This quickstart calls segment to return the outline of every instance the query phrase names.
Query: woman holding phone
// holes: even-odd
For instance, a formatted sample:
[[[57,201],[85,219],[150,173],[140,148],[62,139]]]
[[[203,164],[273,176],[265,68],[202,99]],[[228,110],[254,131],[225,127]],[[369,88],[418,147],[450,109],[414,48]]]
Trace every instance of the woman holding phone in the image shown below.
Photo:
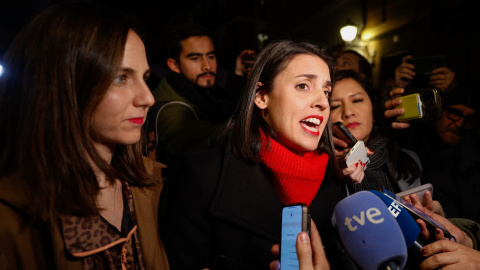
[[[251,75],[234,114],[227,123],[223,131],[224,144],[208,151],[186,155],[175,164],[181,164],[169,183],[167,197],[167,211],[162,227],[162,235],[172,269],[226,268],[231,269],[267,269],[270,263],[277,258],[270,253],[273,244],[280,243],[282,209],[286,204],[303,203],[309,206],[310,214],[320,233],[327,258],[333,268],[349,269],[355,267],[343,250],[331,221],[334,207],[344,196],[330,176],[332,169],[333,146],[331,134],[329,99],[332,86],[333,57],[324,48],[307,42],[280,41],[268,45],[259,55],[253,67]]]
[[[381,123],[381,117],[376,114],[376,103],[372,85],[361,75],[350,70],[342,70],[334,74],[335,83],[330,101],[331,109],[331,118],[333,123],[339,122],[343,123],[357,140],[362,140],[369,149],[369,162],[364,170],[362,164],[355,164],[343,169],[349,192],[352,193],[363,190],[370,190],[384,187],[395,193],[415,187],[420,185],[421,165],[419,159],[414,152],[399,148],[395,143],[387,138],[382,132],[385,125]],[[341,150],[336,150],[336,155],[341,158],[337,162],[343,162],[342,157],[348,150],[346,142],[334,136],[335,145]]]
[[[114,11],[83,3],[64,3],[49,8],[41,13],[19,33],[4,57],[5,71],[0,80],[0,193],[0,268],[4,269],[168,269],[167,259],[157,229],[157,219],[159,196],[162,188],[161,170],[164,166],[142,157],[141,130],[147,111],[154,101],[146,82],[150,72],[143,43],[134,24]]]

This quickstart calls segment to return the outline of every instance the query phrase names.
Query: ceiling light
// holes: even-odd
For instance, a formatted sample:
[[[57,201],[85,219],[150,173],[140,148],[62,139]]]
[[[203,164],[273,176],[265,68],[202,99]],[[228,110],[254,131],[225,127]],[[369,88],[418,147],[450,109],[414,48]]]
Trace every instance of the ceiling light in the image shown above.
[[[348,18],[347,24],[340,29],[341,36],[344,41],[351,41],[355,39],[357,35],[357,31],[358,29],[356,25],[354,25]]]

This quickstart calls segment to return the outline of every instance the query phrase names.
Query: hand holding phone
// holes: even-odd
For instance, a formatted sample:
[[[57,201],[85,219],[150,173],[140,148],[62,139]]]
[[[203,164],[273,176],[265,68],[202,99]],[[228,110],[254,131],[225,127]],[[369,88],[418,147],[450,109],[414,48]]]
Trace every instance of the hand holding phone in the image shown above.
[[[395,108],[404,108],[404,113],[396,117],[398,121],[428,121],[437,119],[441,116],[442,112],[442,104],[440,90],[437,88],[430,87],[430,88],[419,89],[414,93],[404,96],[398,98],[403,102]]]
[[[244,53],[242,60],[245,68],[252,68],[256,60],[258,55],[255,53],[246,53],[245,55]]]
[[[297,256],[300,264],[305,265],[313,265],[313,269],[330,269],[329,261],[326,256],[323,244],[319,233],[312,219],[311,224],[310,232],[309,241],[303,238],[306,235],[298,235],[296,249],[297,247]],[[270,263],[270,270],[280,270],[280,260],[275,260]],[[271,251],[273,255],[278,257],[280,253],[280,244],[276,244],[272,246]]]
[[[345,157],[347,153],[347,149],[352,148],[357,141],[356,139],[342,122],[337,122],[332,125],[332,129],[335,155],[338,163],[341,168],[346,168]]]
[[[407,59],[406,62],[407,62],[414,65],[414,71],[417,77],[418,76],[431,76],[433,70],[439,67],[441,67],[445,65],[445,56],[441,55],[435,55],[437,56],[418,57]]]
[[[345,158],[345,160],[347,167],[349,167],[354,164],[360,161],[363,164],[365,164],[364,169],[366,169],[368,162],[369,164],[369,159],[365,145],[363,141],[359,140],[350,150],[347,154]]]
[[[431,183],[426,183],[426,184],[407,190],[396,194],[397,197],[402,198],[405,196],[408,196],[412,194],[416,194],[418,196],[417,197],[423,206],[425,204],[424,195],[426,191],[429,191],[432,196],[433,196],[433,187]]]
[[[442,55],[437,55],[435,56],[419,57],[407,59],[406,61],[411,64],[413,64],[414,68],[415,75],[413,79],[410,83],[411,86],[418,88],[428,87],[430,78],[432,75],[432,71],[437,68],[445,66],[445,57]]]
[[[411,216],[415,219],[421,219],[425,224],[427,229],[431,235],[435,235],[435,230],[440,229],[443,233],[446,238],[452,238],[452,236],[448,230],[439,222],[417,208],[402,198],[401,198],[384,188],[383,187],[382,193],[389,197],[398,203],[402,207],[408,211]]]
[[[402,108],[404,109],[404,113],[398,116],[397,115],[397,120],[400,121],[405,121],[424,118],[423,117],[423,111],[422,102],[418,93],[417,93],[412,94],[404,96],[398,98],[402,100],[402,103],[395,108]]]
[[[341,122],[337,122],[332,125],[332,132],[335,137],[347,143],[347,148],[351,148],[352,147],[356,144],[357,140],[344,124]]]
[[[350,148],[349,152],[343,156],[337,157],[342,160],[345,160],[345,164],[340,167],[345,167],[344,165],[348,167],[360,161],[366,165],[369,161],[369,160],[364,142],[360,140],[357,140],[344,124],[340,122],[337,122],[332,125],[332,132],[335,137],[347,143],[347,148]]]
[[[280,261],[282,270],[299,269],[299,263],[296,250],[296,243],[297,237],[300,232],[307,232],[310,236],[310,216],[308,212],[308,207],[304,204],[297,204],[293,205],[285,206],[282,211],[282,229],[280,251]]]

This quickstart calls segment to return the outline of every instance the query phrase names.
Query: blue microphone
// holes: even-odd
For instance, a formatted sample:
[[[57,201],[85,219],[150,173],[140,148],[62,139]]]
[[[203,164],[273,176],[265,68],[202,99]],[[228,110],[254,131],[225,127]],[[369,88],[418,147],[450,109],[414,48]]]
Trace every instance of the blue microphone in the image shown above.
[[[371,192],[381,199],[387,207],[390,212],[396,219],[403,233],[407,248],[413,245],[417,239],[420,233],[420,228],[416,222],[410,214],[401,206],[393,199],[380,192],[375,190],[371,190]]]
[[[380,192],[375,190],[371,190],[371,192],[380,198],[385,204],[391,213],[396,219],[403,233],[408,251],[410,257],[412,262],[420,262],[424,260],[424,257],[420,255],[420,251],[425,245],[422,240],[417,238],[420,234],[420,228],[413,217],[408,212],[405,208],[398,204],[398,202],[392,198]]]
[[[336,205],[334,214],[336,223],[339,230],[340,237],[347,251],[355,262],[363,269],[387,269],[387,265],[396,268],[401,269],[405,266],[407,259],[407,248],[401,228],[386,206],[384,202],[371,192],[367,191],[360,191],[342,200]]]

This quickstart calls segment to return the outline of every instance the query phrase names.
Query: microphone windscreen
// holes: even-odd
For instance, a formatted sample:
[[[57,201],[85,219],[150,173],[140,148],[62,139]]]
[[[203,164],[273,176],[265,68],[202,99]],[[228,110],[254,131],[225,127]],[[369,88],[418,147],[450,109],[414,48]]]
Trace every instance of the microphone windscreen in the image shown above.
[[[334,215],[341,239],[347,251],[355,262],[363,269],[378,269],[380,265],[393,261],[397,262],[401,270],[405,266],[407,258],[407,249],[403,235],[398,223],[389,211],[386,206],[377,196],[370,192],[366,191],[360,191],[342,200],[336,205]]]
[[[396,219],[401,229],[405,239],[406,245],[408,247],[412,246],[417,239],[420,233],[420,228],[413,217],[408,213],[408,211],[398,204],[398,202],[392,198],[380,192],[375,190],[369,191],[374,194],[384,202],[390,212]]]

